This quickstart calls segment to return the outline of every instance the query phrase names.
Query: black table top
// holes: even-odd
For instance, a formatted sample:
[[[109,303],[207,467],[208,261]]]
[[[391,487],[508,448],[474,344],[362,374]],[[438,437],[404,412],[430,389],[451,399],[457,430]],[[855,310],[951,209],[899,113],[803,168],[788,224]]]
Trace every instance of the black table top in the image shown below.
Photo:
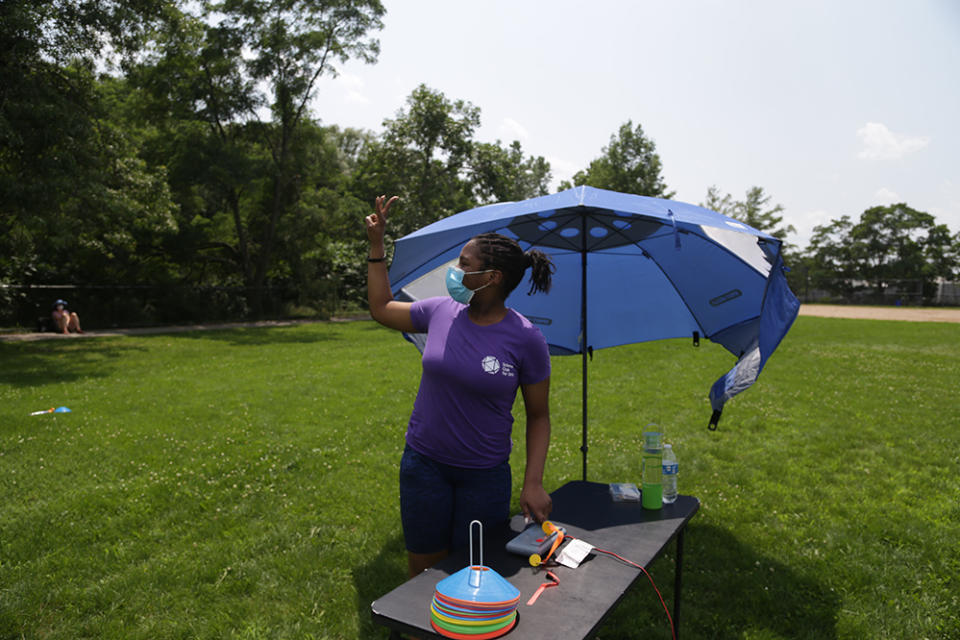
[[[591,553],[576,570],[559,565],[551,569],[559,580],[559,586],[545,590],[533,606],[527,606],[526,602],[546,579],[542,570],[531,567],[526,558],[505,551],[505,543],[522,529],[522,519],[515,518],[509,526],[484,531],[483,564],[495,570],[520,590],[519,618],[517,626],[504,638],[555,640],[562,628],[562,637],[586,637],[596,630],[612,608],[620,601],[634,582],[642,576],[641,571],[604,554]],[[552,493],[553,507],[550,520],[566,529],[567,534],[583,540],[600,549],[614,552],[646,568],[699,509],[699,499],[680,495],[676,502],[656,511],[644,510],[639,503],[615,503],[610,498],[607,484],[573,480]],[[430,624],[429,607],[438,581],[470,565],[469,549],[454,554],[370,604],[374,620],[397,630],[423,637],[437,637]]]

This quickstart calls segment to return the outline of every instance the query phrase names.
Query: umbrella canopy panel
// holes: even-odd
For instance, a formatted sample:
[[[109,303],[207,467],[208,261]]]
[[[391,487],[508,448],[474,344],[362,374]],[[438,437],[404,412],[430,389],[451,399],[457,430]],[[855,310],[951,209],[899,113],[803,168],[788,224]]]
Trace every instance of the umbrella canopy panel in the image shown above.
[[[528,296],[523,282],[506,302],[540,327],[553,353],[581,353],[586,346],[595,349],[651,340],[691,336],[695,332],[719,342],[739,357],[756,333],[743,327],[758,320],[767,279],[780,242],[730,218],[686,204],[631,195],[623,204],[646,204],[646,212],[621,211],[582,205],[537,210],[531,203],[556,199],[557,194],[528,201],[490,206],[451,216],[398,241],[391,275],[394,291],[402,299],[420,299],[433,295],[446,295],[443,277],[447,266],[456,261],[463,243],[476,234],[493,231],[516,239],[524,249],[537,248],[549,254],[557,267],[551,293]],[[587,294],[586,325],[589,329],[585,345],[582,340],[581,301]]]
[[[551,292],[529,296],[523,281],[506,302],[539,326],[553,354],[583,354],[586,373],[586,355],[590,350],[638,342],[698,335],[720,344],[738,358],[737,364],[713,385],[710,396],[714,411],[710,426],[714,429],[725,401],[751,385],[795,318],[800,304],[787,286],[780,254],[781,241],[727,216],[691,204],[602,190],[584,186],[530,200],[490,205],[459,213],[425,227],[396,241],[390,277],[395,298],[407,301],[446,295],[445,276],[447,266],[456,263],[462,246],[475,235],[493,231],[516,239],[524,250],[536,248],[550,255],[556,267]],[[422,350],[424,335],[406,336]],[[586,435],[586,378],[584,374],[584,431]],[[584,474],[586,478],[586,439],[584,435]]]

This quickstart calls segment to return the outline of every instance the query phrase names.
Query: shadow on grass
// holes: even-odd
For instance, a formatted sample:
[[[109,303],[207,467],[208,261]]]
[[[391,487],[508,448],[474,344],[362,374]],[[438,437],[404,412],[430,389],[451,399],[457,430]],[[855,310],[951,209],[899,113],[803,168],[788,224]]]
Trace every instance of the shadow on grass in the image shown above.
[[[824,583],[777,560],[775,556],[763,554],[743,543],[730,531],[711,524],[701,525],[691,523],[687,530],[684,548],[680,628],[682,636],[700,638],[780,637],[818,639],[833,639],[837,637],[836,624],[841,600]],[[647,581],[642,581],[606,621],[599,637],[641,638],[625,630],[637,628],[636,611],[650,612],[655,628],[664,632],[654,637],[671,637],[662,609],[654,617],[652,603],[660,606]],[[671,544],[667,553],[655,562],[651,570],[665,599],[672,608],[675,553]],[[643,637],[649,638],[651,629],[647,628]]]
[[[783,637],[836,638],[836,628],[840,599],[824,582],[779,561],[775,555],[766,555],[743,543],[730,531],[714,525],[692,526],[685,548],[685,589],[688,585],[691,596],[686,599],[689,628],[698,628],[703,635],[716,631],[718,637],[742,637],[746,629],[767,629]]]
[[[0,371],[0,383],[21,388],[73,382],[81,379],[105,377],[111,374],[112,363],[132,352],[145,351],[143,347],[127,344],[117,340],[72,340],[61,342],[50,341],[23,343],[0,343],[0,362],[4,363]]]
[[[402,533],[397,532],[386,540],[380,551],[365,564],[354,569],[353,575],[357,597],[357,609],[360,626],[359,638],[388,637],[389,633],[387,628],[373,622],[370,604],[407,580],[406,552]]]

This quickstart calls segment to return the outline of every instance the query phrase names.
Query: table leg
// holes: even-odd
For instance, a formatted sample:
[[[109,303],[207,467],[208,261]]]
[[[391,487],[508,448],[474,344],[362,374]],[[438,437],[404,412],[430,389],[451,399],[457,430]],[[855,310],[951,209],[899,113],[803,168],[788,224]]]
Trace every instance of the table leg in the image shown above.
[[[674,588],[673,624],[674,626],[675,638],[679,638],[680,605],[681,593],[681,585],[683,549],[683,545],[685,526],[679,529],[676,539],[675,583]]]

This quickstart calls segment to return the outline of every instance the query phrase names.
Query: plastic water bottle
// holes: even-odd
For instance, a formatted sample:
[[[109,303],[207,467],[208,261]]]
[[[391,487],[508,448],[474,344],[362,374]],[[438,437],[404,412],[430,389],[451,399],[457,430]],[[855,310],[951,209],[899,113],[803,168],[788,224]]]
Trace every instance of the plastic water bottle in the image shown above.
[[[672,448],[672,444],[664,444],[662,456],[662,500],[664,504],[670,504],[676,501],[678,493],[677,490],[678,462]]]
[[[662,508],[662,457],[661,432],[647,431],[642,434],[644,443],[642,462],[641,500],[643,508],[654,510]],[[648,425],[649,428],[656,425]]]

